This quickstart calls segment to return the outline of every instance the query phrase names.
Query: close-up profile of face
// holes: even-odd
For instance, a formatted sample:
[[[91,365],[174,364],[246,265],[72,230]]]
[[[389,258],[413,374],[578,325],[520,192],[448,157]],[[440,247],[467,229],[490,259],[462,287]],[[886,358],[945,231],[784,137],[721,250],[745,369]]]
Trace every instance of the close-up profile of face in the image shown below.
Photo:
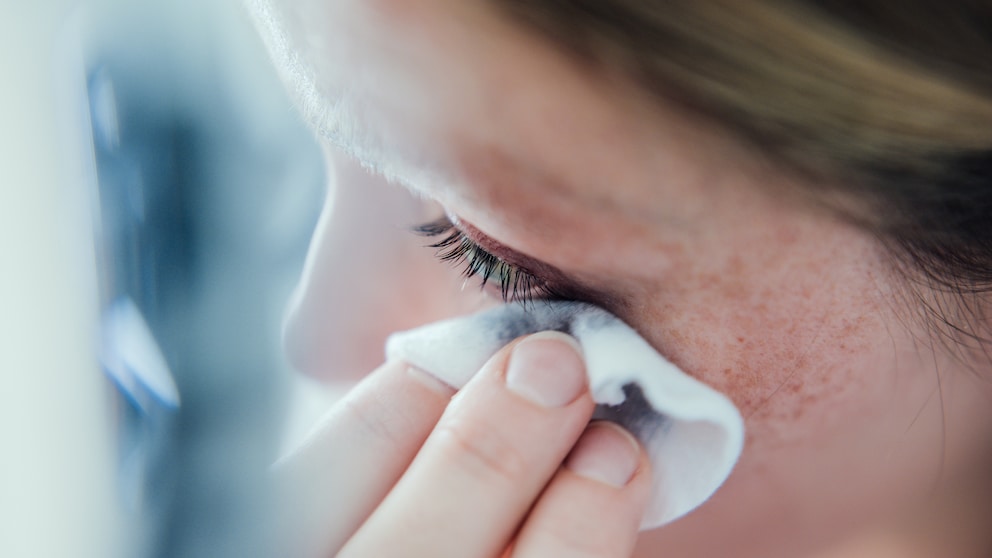
[[[499,1],[427,0],[261,0],[251,7],[290,91],[326,146],[335,204],[328,203],[287,328],[287,344],[300,369],[333,380],[336,365],[365,372],[378,364],[386,334],[502,302],[562,298],[598,305],[627,323],[655,349],[689,375],[729,397],[744,419],[746,438],[741,458],[726,483],[698,509],[668,525],[640,534],[635,556],[808,556],[857,536],[897,529],[929,541],[975,530],[974,521],[984,511],[992,430],[992,374],[983,353],[948,336],[922,308],[929,299],[954,326],[957,315],[983,316],[980,309],[953,311],[952,303],[909,280],[882,236],[809,192],[853,189],[839,174],[818,179],[782,164],[762,146],[683,101],[684,93],[649,91],[618,57],[585,58]],[[492,271],[464,277],[421,247],[452,234],[471,247],[461,266],[485,259]],[[342,330],[361,332],[331,352],[320,339]],[[433,241],[407,231],[432,222]],[[961,555],[967,557],[974,539],[961,535]],[[351,211],[352,217],[331,223],[331,215]],[[359,253],[368,261],[345,261]]]

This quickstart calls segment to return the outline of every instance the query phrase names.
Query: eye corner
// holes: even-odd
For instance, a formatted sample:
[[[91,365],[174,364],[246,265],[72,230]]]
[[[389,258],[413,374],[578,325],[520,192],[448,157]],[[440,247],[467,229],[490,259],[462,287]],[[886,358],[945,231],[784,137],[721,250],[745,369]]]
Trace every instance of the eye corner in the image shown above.
[[[454,224],[446,215],[434,220],[424,223],[417,224],[410,227],[410,231],[419,236],[426,237],[437,237],[457,229]]]

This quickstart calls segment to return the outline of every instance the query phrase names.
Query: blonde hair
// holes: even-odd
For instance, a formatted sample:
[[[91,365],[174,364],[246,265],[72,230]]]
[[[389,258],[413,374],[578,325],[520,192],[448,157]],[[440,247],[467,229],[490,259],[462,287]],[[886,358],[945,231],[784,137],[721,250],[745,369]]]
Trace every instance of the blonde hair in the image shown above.
[[[720,124],[776,162],[810,177],[811,193],[825,200],[836,194],[859,203],[838,206],[846,216],[873,231],[913,270],[956,294],[992,292],[992,3],[971,1],[883,0],[751,0],[490,0],[510,17],[528,25],[583,61],[622,72],[648,92],[668,102],[677,102]]]

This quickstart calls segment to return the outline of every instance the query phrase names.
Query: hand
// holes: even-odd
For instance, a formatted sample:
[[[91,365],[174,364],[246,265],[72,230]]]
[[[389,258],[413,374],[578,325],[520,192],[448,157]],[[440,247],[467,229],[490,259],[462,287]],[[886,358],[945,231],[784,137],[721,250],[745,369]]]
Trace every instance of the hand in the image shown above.
[[[385,363],[335,407],[303,446],[278,465],[279,471],[301,480],[307,504],[293,521],[301,538],[313,537],[320,543],[309,545],[308,555],[356,557],[546,557],[550,556],[625,557],[631,554],[650,487],[650,467],[644,452],[631,435],[609,423],[589,423],[594,404],[587,390],[583,362],[570,337],[545,331],[516,341],[495,355],[458,394],[429,375],[398,362]]]

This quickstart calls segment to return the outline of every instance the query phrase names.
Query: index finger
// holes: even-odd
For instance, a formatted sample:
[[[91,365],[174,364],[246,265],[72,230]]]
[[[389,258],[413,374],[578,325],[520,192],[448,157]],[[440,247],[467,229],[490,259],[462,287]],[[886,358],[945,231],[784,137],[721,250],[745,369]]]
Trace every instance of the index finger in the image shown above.
[[[442,557],[494,556],[499,554],[583,430],[593,411],[581,350],[573,339],[561,333],[545,331],[521,339],[498,352],[456,396],[407,471],[376,511],[342,550],[342,555],[363,557],[393,555]]]
[[[281,507],[282,531],[296,550],[295,556],[331,556],[372,512],[410,463],[444,411],[454,390],[430,376],[402,362],[388,362],[369,375],[328,412],[298,448],[275,464],[274,469],[285,484],[283,496],[289,500]]]

